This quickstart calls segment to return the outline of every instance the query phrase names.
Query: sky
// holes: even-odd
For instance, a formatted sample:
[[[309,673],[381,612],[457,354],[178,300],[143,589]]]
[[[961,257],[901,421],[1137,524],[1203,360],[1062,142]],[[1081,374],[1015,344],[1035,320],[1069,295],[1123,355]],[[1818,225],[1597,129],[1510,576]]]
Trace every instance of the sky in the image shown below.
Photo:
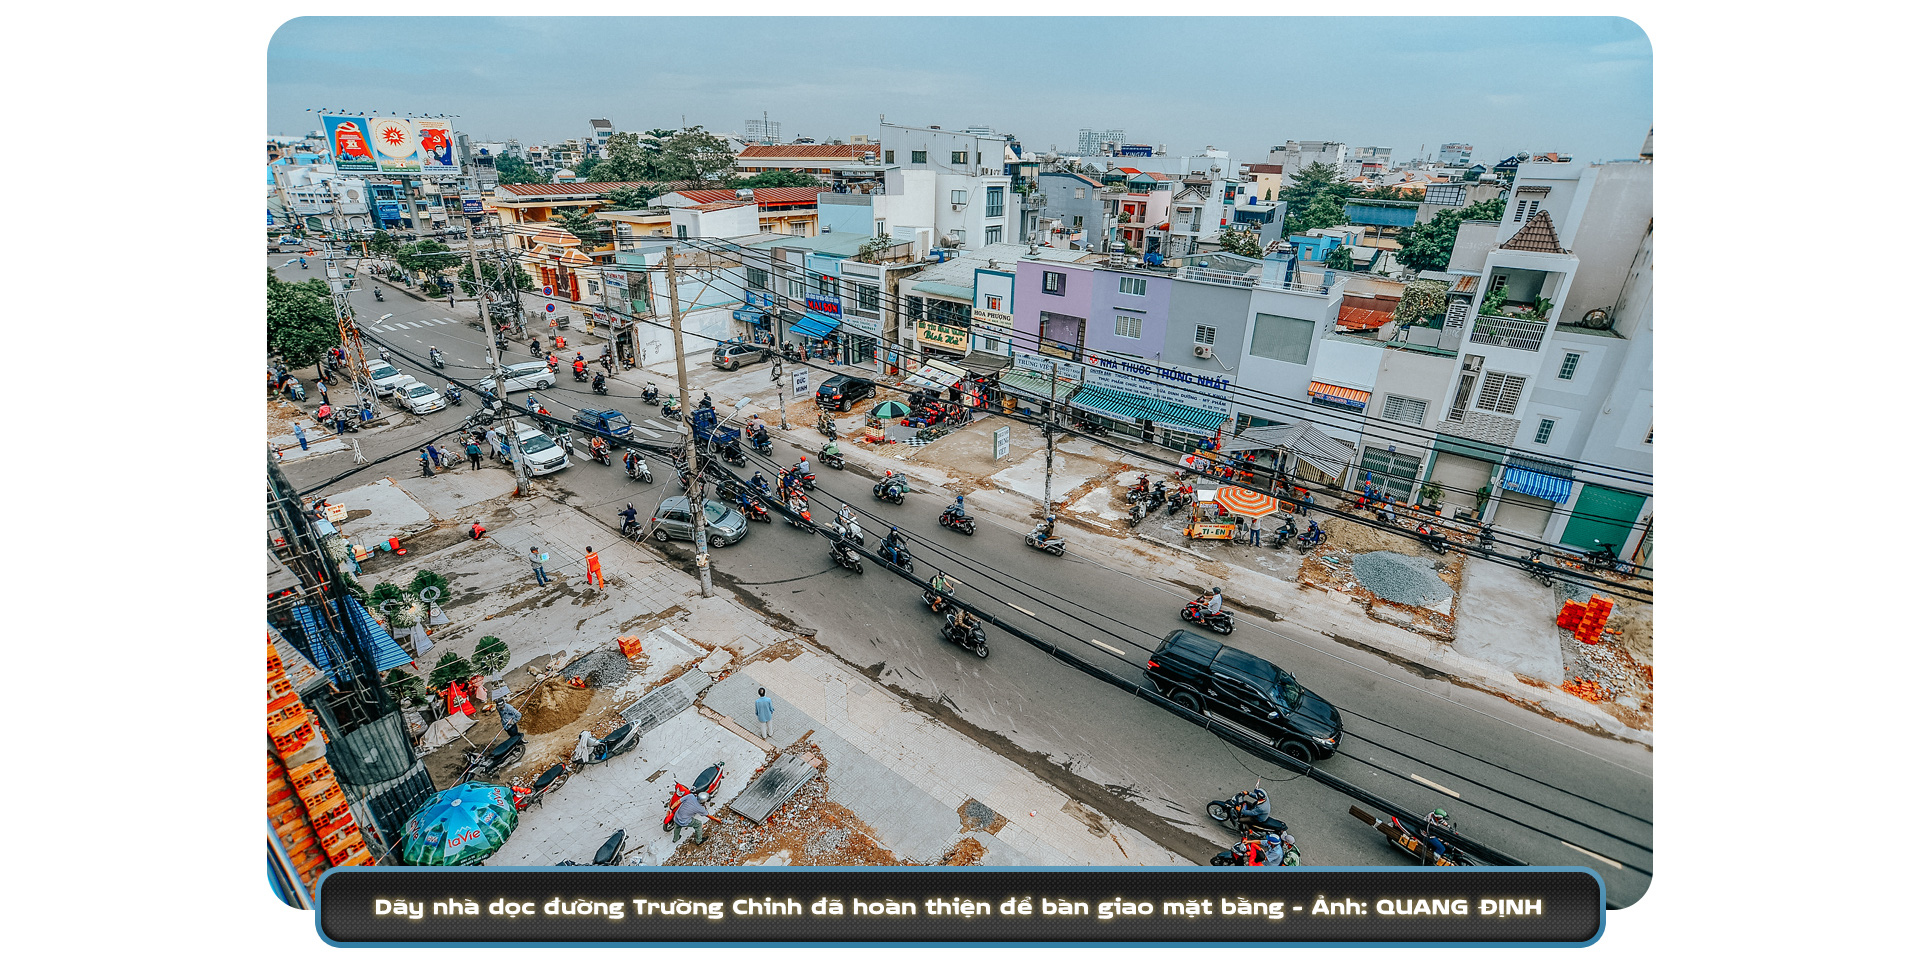
[[[320,128],[313,108],[377,114],[457,116],[453,127],[479,140],[538,144],[588,134],[590,118],[607,118],[623,132],[701,124],[710,130],[737,132],[764,112],[781,126],[782,140],[879,135],[880,120],[957,129],[981,124],[1020,137],[1025,149],[1076,151],[1079,128],[1124,128],[1129,142],[1165,145],[1172,154],[1197,154],[1211,145],[1246,163],[1264,160],[1269,148],[1293,138],[1392,148],[1395,162],[1437,152],[1443,142],[1470,142],[1476,161],[1492,163],[1514,152],[1557,152],[1583,162],[1636,157],[1652,121],[1651,44],[1637,24],[1621,18],[608,18],[311,17],[291,20],[274,35],[268,50],[268,133],[293,135]]]

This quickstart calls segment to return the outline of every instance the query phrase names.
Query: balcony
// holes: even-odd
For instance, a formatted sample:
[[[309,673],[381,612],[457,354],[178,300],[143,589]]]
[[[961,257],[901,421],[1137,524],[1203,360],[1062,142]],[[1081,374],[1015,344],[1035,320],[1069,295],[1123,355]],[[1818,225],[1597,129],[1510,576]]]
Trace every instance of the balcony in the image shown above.
[[[1265,281],[1257,274],[1238,275],[1206,270],[1190,265],[1179,268],[1178,277],[1189,281],[1251,288],[1305,295],[1327,295],[1330,287],[1324,284],[1300,283],[1290,284],[1282,282]]]
[[[1539,349],[1549,324],[1543,321],[1536,321],[1506,316],[1481,314],[1477,319],[1469,336],[1469,341],[1477,344],[1534,351]]]

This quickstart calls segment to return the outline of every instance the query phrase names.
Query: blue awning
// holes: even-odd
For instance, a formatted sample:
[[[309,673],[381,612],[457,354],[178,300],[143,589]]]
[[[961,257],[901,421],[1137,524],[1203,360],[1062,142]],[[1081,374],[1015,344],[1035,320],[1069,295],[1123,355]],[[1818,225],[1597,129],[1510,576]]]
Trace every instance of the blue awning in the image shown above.
[[[1068,402],[1070,406],[1132,424],[1141,418],[1150,419],[1159,426],[1204,436],[1212,436],[1218,432],[1227,419],[1223,414],[1097,386],[1088,385],[1082,387]]]
[[[810,313],[806,313],[790,327],[791,331],[816,339],[823,339],[840,326],[837,321]]]
[[[1571,470],[1562,465],[1516,456],[1508,461],[1502,480],[1503,487],[1560,504],[1567,502],[1571,495],[1573,485]]]
[[[737,320],[747,322],[754,325],[758,325],[762,324],[764,317],[764,313],[759,311],[753,311],[742,309],[733,312],[733,318]]]
[[[342,598],[338,603],[363,648],[370,648],[374,668],[382,672],[412,662],[412,656],[402,649],[390,634],[374,620],[366,609],[357,601],[350,598]]]

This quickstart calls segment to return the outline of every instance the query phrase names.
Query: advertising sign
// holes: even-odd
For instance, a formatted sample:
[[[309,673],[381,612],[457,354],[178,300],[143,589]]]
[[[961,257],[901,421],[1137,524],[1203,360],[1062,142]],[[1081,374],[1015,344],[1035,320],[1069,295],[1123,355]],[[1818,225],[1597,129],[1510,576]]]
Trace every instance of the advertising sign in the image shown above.
[[[368,119],[357,117],[322,116],[323,130],[328,134],[330,150],[333,157],[336,171],[342,173],[369,173],[378,171],[378,165],[371,147]]]
[[[1013,316],[1008,312],[975,307],[972,311],[972,320],[978,324],[983,324],[991,329],[1006,332],[1011,332],[1013,328]]]
[[[454,158],[450,122],[443,119],[412,119],[412,126],[417,136],[419,172],[425,175],[459,175],[460,169]]]
[[[992,459],[997,460],[1004,458],[1009,454],[1010,444],[1010,426],[1003,426],[993,431],[993,448]]]
[[[371,145],[378,163],[379,172],[389,174],[419,174],[420,168],[418,140],[411,120],[387,117],[368,120]]]
[[[837,318],[841,315],[839,298],[809,293],[805,297],[805,303],[808,310]]]
[[[1064,382],[1078,382],[1084,379],[1085,367],[1081,363],[1017,351],[1012,352],[1014,365],[1018,368],[1032,371],[1042,376],[1050,376],[1054,365],[1058,364],[1060,380]]]
[[[402,217],[398,201],[392,200],[377,200],[375,204],[378,216],[382,220],[398,220]]]
[[[966,326],[918,320],[917,325],[919,341],[924,346],[931,346],[955,351],[964,352],[970,349],[970,329]]]
[[[1119,149],[1119,155],[1125,157],[1152,157],[1154,148],[1150,145],[1121,145]]]
[[[469,215],[478,215],[484,213],[484,206],[481,198],[477,195],[462,196],[461,205],[463,213]]]
[[[794,397],[805,397],[809,389],[809,372],[805,367],[795,369],[792,375]]]
[[[1085,382],[1092,385],[1228,415],[1233,414],[1231,382],[1227,377],[1138,362],[1089,352],[1084,357],[1089,368]]]

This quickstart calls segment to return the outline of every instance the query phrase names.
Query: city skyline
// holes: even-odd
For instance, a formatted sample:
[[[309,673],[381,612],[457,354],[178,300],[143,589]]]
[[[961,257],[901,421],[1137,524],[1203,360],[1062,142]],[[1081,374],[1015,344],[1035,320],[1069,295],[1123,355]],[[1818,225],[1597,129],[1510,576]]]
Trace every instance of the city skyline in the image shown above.
[[[1651,48],[1639,26],[1620,18],[1027,18],[1018,31],[1004,30],[1006,18],[296,18],[275,33],[268,50],[268,132],[293,136],[319,128],[315,108],[457,116],[453,127],[477,140],[543,144],[585,135],[589,118],[610,118],[621,131],[693,125],[734,133],[763,112],[782,125],[783,138],[843,139],[856,134],[878,135],[883,114],[891,122],[961,130],[978,124],[1019,136],[1025,149],[1076,152],[1080,128],[1124,128],[1130,142],[1165,146],[1171,154],[1198,154],[1211,145],[1249,163],[1290,138],[1392,147],[1395,161],[1437,155],[1443,142],[1470,142],[1476,160],[1490,163],[1516,151],[1559,152],[1581,162],[1633,157],[1651,125]],[[1116,92],[1139,92],[1048,51],[1143,49],[1186,31],[1213,38],[1226,23],[1267,46],[1263,67],[1234,82],[1196,82],[1177,96],[1114,98]],[[830,59],[799,72],[791,59],[751,58],[694,71],[666,62],[580,62],[576,40],[588,35],[612,49],[663,43],[667,36],[708,32],[723,23],[731,49],[770,51],[811,35],[864,54],[856,64]],[[550,74],[525,70],[547,59],[566,59],[569,71]],[[929,48],[957,52],[937,70],[927,67]]]

